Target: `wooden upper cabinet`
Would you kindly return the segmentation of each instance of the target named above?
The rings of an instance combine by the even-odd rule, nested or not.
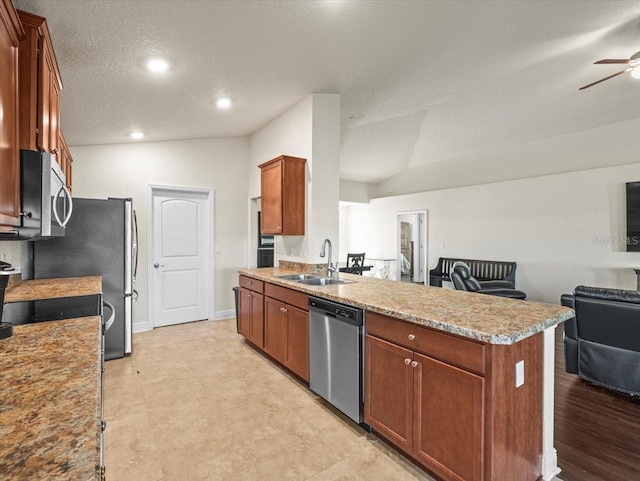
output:
[[[260,165],[261,173],[261,233],[277,235],[305,235],[305,159],[283,155]]]
[[[59,145],[59,150],[58,161],[64,174],[65,174],[67,187],[70,193],[72,192],[72,169],[73,159],[69,149],[62,133],[60,130]]]
[[[19,53],[20,85],[20,147],[24,149],[42,151],[52,153],[60,163],[59,147],[60,129],[60,95],[62,84],[58,65],[45,18],[23,11],[18,11],[26,36],[24,40],[20,42]]]
[[[20,208],[19,111],[19,45],[24,36],[17,12],[14,8],[11,0],[0,0],[0,150],[0,230],[6,230],[6,226],[20,226],[19,212]]]

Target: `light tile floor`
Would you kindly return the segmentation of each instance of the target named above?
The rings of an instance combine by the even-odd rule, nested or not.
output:
[[[235,319],[222,321],[204,321],[162,328],[134,335],[133,354],[130,358],[106,362],[105,397],[105,454],[106,476],[109,481],[281,481],[294,480],[325,481],[396,481],[413,480],[434,481],[430,477],[373,435],[369,434],[315,395],[291,376],[246,345],[235,330]]]

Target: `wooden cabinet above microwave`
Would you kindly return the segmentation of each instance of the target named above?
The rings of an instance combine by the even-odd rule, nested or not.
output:
[[[20,182],[19,143],[19,121],[18,88],[19,71],[18,56],[19,46],[24,34],[17,13],[10,0],[0,0],[0,232],[12,229],[20,224],[19,212],[20,208]]]
[[[19,10],[18,13],[26,35],[25,39],[20,42],[19,50],[20,108],[20,148],[28,150],[37,150],[50,153],[60,162],[60,147],[59,143],[60,133],[60,94],[62,87],[61,77],[46,21],[43,17]]]
[[[261,233],[279,235],[304,235],[305,231],[305,169],[306,159],[282,155],[258,166],[261,170]]]

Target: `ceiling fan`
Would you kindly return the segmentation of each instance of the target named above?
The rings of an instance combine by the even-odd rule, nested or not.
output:
[[[578,90],[583,90],[627,72],[631,72],[632,76],[637,79],[640,79],[640,51],[634,54],[628,59],[605,59],[594,62],[594,64],[623,64],[628,65],[626,68],[614,74],[582,87]]]

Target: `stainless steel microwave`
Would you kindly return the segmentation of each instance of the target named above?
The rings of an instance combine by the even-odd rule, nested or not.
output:
[[[64,235],[66,226],[71,216],[73,209],[73,201],[71,195],[66,186],[66,177],[58,164],[51,154],[37,151],[20,150],[21,184],[21,226],[12,231],[0,234],[1,239],[12,239],[35,240]]]

